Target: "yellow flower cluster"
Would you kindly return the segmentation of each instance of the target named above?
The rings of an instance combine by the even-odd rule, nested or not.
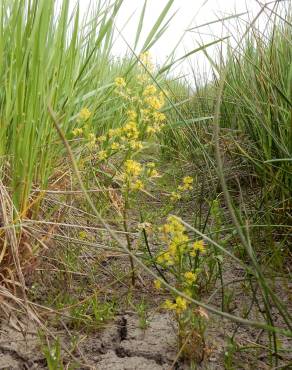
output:
[[[180,257],[182,256],[189,242],[189,238],[187,234],[186,235],[186,230],[184,226],[178,219],[173,216],[167,218],[167,223],[162,227],[162,231],[164,235],[164,237],[168,243],[168,248],[166,252],[164,252],[157,257],[157,263],[161,264],[165,264],[169,266],[173,265],[178,262]]]
[[[155,163],[151,162],[148,162],[146,166],[147,167],[147,171],[146,173],[149,178],[152,178],[159,177],[159,173],[158,172],[155,168]]]
[[[196,283],[197,277],[198,276],[194,273],[190,271],[186,271],[188,272],[185,272],[184,276],[186,281],[188,285],[192,285],[195,281]]]
[[[139,176],[140,175],[142,171],[142,167],[140,163],[136,161],[132,160],[127,160],[124,165],[125,171],[125,172],[128,176],[135,177]]]
[[[183,312],[187,309],[188,303],[186,299],[180,296],[178,296],[175,301],[176,302],[171,302],[170,300],[166,300],[163,307],[169,310],[175,310],[177,314],[181,314]]]
[[[144,184],[142,180],[138,178],[141,174],[143,169],[141,164],[135,160],[129,159],[124,164],[124,174],[122,177],[131,190],[140,190],[144,188]]]
[[[193,185],[193,178],[189,176],[183,177],[182,184],[178,186],[177,191],[175,191],[171,192],[170,196],[170,200],[174,202],[175,202],[181,199],[182,198],[182,194],[185,192],[192,190],[193,188],[192,183]]]
[[[165,102],[164,96],[162,92],[160,92],[159,95],[147,95],[144,99],[144,100],[149,107],[155,110],[159,110],[164,106]],[[146,88],[147,90],[147,87]]]
[[[156,279],[155,281],[154,279],[154,286],[157,290],[161,289],[161,281]]]
[[[151,56],[149,52],[150,51],[145,51],[145,52],[140,54],[139,57],[140,61],[143,65],[142,68],[146,68],[149,72],[153,71],[154,67]],[[144,74],[140,76],[143,77],[144,77]]]
[[[82,108],[78,115],[78,117],[81,121],[85,121],[89,119],[91,115],[91,113],[87,107],[83,107],[85,108]]]
[[[200,240],[195,242],[194,242],[191,248],[190,255],[193,257],[197,255],[197,252],[201,252],[203,255],[206,251],[204,240]]]
[[[183,191],[192,190],[193,188],[192,183],[193,185],[193,178],[189,176],[187,176],[183,178],[183,183],[178,188],[179,191]]]
[[[117,77],[115,80],[115,84],[117,87],[122,88],[126,86],[126,82],[124,78],[122,77]]]
[[[74,137],[79,136],[81,136],[83,133],[83,129],[81,128],[76,128],[72,130],[72,133]]]
[[[148,96],[155,95],[157,91],[156,87],[153,85],[147,85],[144,90],[143,93],[144,96]]]
[[[123,150],[131,150],[131,152],[135,152],[143,149],[143,144],[140,138],[140,132],[136,121],[137,115],[134,110],[130,110],[126,113],[129,119],[121,128],[111,129],[108,131],[107,135],[102,135],[96,140],[100,143],[101,149],[102,154],[105,149],[107,153],[107,157],[112,154],[118,151],[120,152]]]

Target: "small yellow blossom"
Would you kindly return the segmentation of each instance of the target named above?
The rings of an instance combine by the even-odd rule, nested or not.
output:
[[[181,187],[183,191],[192,190],[193,188],[192,184],[193,182],[193,178],[189,176],[183,178],[183,185]]]
[[[164,113],[158,112],[154,112],[153,115],[153,119],[158,122],[164,122],[166,119],[166,117]]]
[[[151,113],[149,109],[141,109],[141,113],[143,117],[144,120],[148,120]]]
[[[79,238],[82,239],[86,239],[87,237],[87,232],[83,230],[79,232]]]
[[[162,108],[164,104],[164,101],[155,96],[147,96],[149,97],[145,97],[145,102],[152,108],[156,110],[158,110]]]
[[[130,188],[133,190],[140,190],[144,188],[144,185],[142,181],[140,180],[136,180],[134,183],[130,184]]]
[[[163,307],[166,309],[171,310],[175,310],[177,306],[176,307],[176,303],[174,303],[167,299],[164,303]]]
[[[125,124],[123,128],[123,132],[125,133],[127,138],[130,139],[137,139],[139,135],[139,131],[138,131],[136,122],[132,121],[129,121],[129,122]]]
[[[180,296],[179,295],[176,299],[176,311],[177,313],[181,313],[187,309],[187,303],[186,299]]]
[[[167,264],[165,265],[170,266],[174,265],[174,261],[172,256],[171,253],[167,252],[163,252],[165,253],[159,255],[157,258],[157,263],[162,264]]]
[[[198,251],[204,254],[206,251],[204,240],[201,240],[194,242],[192,246],[192,249],[190,253],[191,256],[195,256],[197,252]]]
[[[153,134],[157,133],[157,129],[156,128],[152,126],[148,126],[146,130],[146,133],[150,135]]]
[[[160,254],[156,259],[157,263],[159,264],[163,264],[164,263],[164,259],[163,254]]]
[[[120,144],[117,142],[113,142],[111,145],[111,149],[114,150],[118,150],[120,148]]]
[[[77,137],[75,136],[81,136],[83,133],[83,129],[81,128],[76,128],[72,130],[72,131],[73,136]]]
[[[143,84],[145,84],[146,83],[148,79],[148,75],[144,73],[142,74],[138,74],[136,78],[138,83]]]
[[[105,160],[107,158],[107,154],[105,150],[102,150],[98,152],[98,156],[99,160]]]
[[[159,174],[157,170],[152,168],[150,168],[149,170],[148,168],[147,175],[152,178],[159,177]]]
[[[191,185],[193,182],[193,178],[189,176],[187,176],[183,178],[183,183],[186,185]]]
[[[108,134],[109,137],[111,138],[115,136],[119,136],[121,133],[121,129],[119,128],[115,129],[109,129]]]
[[[191,285],[192,284],[196,281],[197,277],[198,276],[194,273],[190,271],[189,271],[185,273],[184,276],[186,280],[187,283]]]
[[[141,53],[139,57],[140,60],[143,65],[141,68],[146,68],[149,72],[153,71],[154,67],[154,65],[152,61],[151,55],[150,55],[149,51],[144,51],[146,52]],[[144,77],[144,79],[146,82],[149,78],[147,74],[148,73],[143,73]]]
[[[157,290],[161,289],[161,281],[157,279],[155,280],[154,281],[154,285]]]
[[[103,142],[106,141],[106,136],[104,135],[102,135],[97,138],[97,139],[99,142]]]
[[[115,85],[118,87],[122,88],[126,86],[126,82],[124,78],[122,77],[117,77],[115,80]]]
[[[140,175],[142,171],[142,167],[140,163],[134,160],[127,160],[124,164],[125,169],[126,173],[130,176],[138,176]]]
[[[171,216],[168,217],[167,220],[168,223],[164,225],[167,231],[165,232],[174,233],[182,233],[185,231],[185,227],[184,226],[181,222],[180,220],[175,217],[171,215]]]
[[[170,199],[172,202],[175,202],[181,199],[181,195],[177,192],[171,192]]]
[[[153,95],[155,94],[157,90],[155,86],[153,85],[147,85],[144,90],[143,93],[144,96],[148,96]]]
[[[133,110],[128,110],[127,113],[128,117],[130,121],[135,121],[137,117],[137,113]]]
[[[95,134],[91,133],[89,133],[88,136],[88,140],[90,141],[94,141],[95,143],[96,140],[96,138]]]
[[[88,108],[84,107],[85,108],[82,108],[78,115],[78,117],[79,119],[84,121],[90,118],[91,114],[91,113]]]
[[[136,150],[141,150],[143,147],[143,145],[141,141],[130,141],[129,144],[131,148],[131,149]]]

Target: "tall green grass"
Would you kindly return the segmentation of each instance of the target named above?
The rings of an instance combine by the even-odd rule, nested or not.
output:
[[[25,216],[30,208],[32,189],[46,189],[58,163],[63,160],[64,147],[59,140],[48,112],[48,103],[62,116],[62,129],[67,136],[78,123],[78,112],[84,107],[88,107],[93,114],[88,124],[97,132],[108,126],[118,124],[118,117],[115,113],[120,109],[120,103],[112,93],[114,78],[130,72],[137,60],[135,56],[116,62],[111,54],[115,31],[114,23],[123,1],[99,1],[87,10],[86,17],[81,18],[78,4],[70,11],[70,0],[65,0],[59,3],[53,0],[2,1],[0,9],[0,67],[2,87],[0,97],[0,154],[2,169],[2,176],[6,176],[6,185],[11,186],[14,205]],[[170,0],[154,22],[152,27],[143,44],[142,51],[154,44],[167,28],[169,9],[174,1]],[[137,29],[136,43],[138,44],[143,26],[144,11],[142,11]]]
[[[25,214],[29,205],[29,199],[33,186],[43,189],[47,187],[49,177],[54,171],[54,167],[60,158],[63,148],[58,142],[47,108],[49,102],[62,111],[65,132],[70,129],[71,119],[78,111],[83,102],[86,93],[97,87],[92,84],[98,77],[104,67],[111,43],[112,21],[120,5],[97,7],[90,24],[81,26],[78,8],[70,15],[69,10],[69,0],[62,1],[62,8],[58,10],[54,1],[41,0],[39,1],[1,1],[1,22],[0,35],[1,55],[0,66],[2,87],[0,101],[1,130],[0,145],[1,156],[8,164],[9,183],[13,190],[13,200],[17,209]],[[99,66],[93,74],[92,57]]]
[[[269,25],[264,34],[252,28],[246,37],[242,50],[238,52],[227,60],[228,66],[228,71],[225,84],[222,111],[223,126],[240,130],[249,140],[248,146],[240,144],[240,139],[237,143],[239,153],[253,163],[255,169],[260,179],[264,184],[267,192],[271,192],[283,202],[282,207],[290,200],[292,184],[292,128],[291,124],[292,114],[292,42],[291,9],[285,8],[284,20],[276,16],[272,18],[273,25]]]
[[[165,140],[187,154],[196,154],[198,150],[197,137],[204,142],[207,136],[209,141],[213,131],[212,118],[217,97],[217,91],[224,71],[227,71],[224,82],[224,87],[220,111],[220,123],[222,140],[231,143],[230,149],[233,154],[233,158],[240,158],[252,168],[264,190],[264,202],[274,200],[272,207],[279,209],[289,209],[291,203],[292,171],[292,128],[291,124],[292,114],[292,41],[291,6],[288,1],[281,4],[276,3],[272,8],[263,6],[263,10],[259,18],[264,17],[264,28],[263,22],[246,24],[244,33],[241,21],[237,19],[237,29],[233,30],[238,40],[243,35],[240,45],[234,46],[234,42],[227,42],[227,48],[218,48],[215,57],[209,55],[207,49],[205,53],[213,70],[213,79],[202,86],[198,86],[196,82],[196,76],[194,81],[195,91],[181,108],[188,115],[192,116],[187,125],[178,127],[176,118],[172,123]],[[205,116],[206,120],[200,121]]]

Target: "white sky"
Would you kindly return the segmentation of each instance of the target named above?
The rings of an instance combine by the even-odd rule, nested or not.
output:
[[[232,30],[235,21],[228,22],[228,28],[219,23],[203,27],[198,30],[201,33],[195,32],[184,32],[189,28],[204,24],[205,23],[234,14],[247,11],[251,13],[250,17],[258,12],[260,8],[256,0],[175,0],[170,10],[169,15],[177,12],[171,21],[169,27],[163,36],[151,50],[151,54],[157,63],[162,64],[178,43],[176,50],[176,57],[183,56],[186,52],[190,51],[198,46],[198,42],[202,44],[207,43],[226,35],[237,36],[238,31]],[[124,0],[116,22],[116,26],[130,45],[133,45],[139,18],[145,0]],[[144,40],[163,9],[167,3],[167,0],[148,0],[147,8],[144,20],[142,39]],[[123,56],[128,49],[122,38],[116,40],[113,50],[113,54],[117,56]],[[191,58],[192,62],[202,71],[206,68],[206,59],[202,53],[197,53]],[[85,10],[90,2],[90,0],[71,0],[71,2],[78,1],[81,6],[81,11]],[[190,71],[185,61],[179,68],[184,71]],[[241,18],[247,19],[248,15]],[[208,51],[212,52],[211,47]],[[179,42],[183,35],[183,39]]]

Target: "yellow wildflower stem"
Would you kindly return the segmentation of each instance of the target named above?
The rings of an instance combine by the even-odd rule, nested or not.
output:
[[[127,186],[126,194],[125,199],[123,213],[123,225],[126,237],[127,246],[129,251],[132,252],[131,240],[130,239],[128,227],[128,212],[127,214],[128,206],[128,197],[129,187]],[[136,285],[135,284],[136,277],[135,274],[135,269],[133,257],[129,253],[129,257],[131,269],[131,274],[132,286]]]

